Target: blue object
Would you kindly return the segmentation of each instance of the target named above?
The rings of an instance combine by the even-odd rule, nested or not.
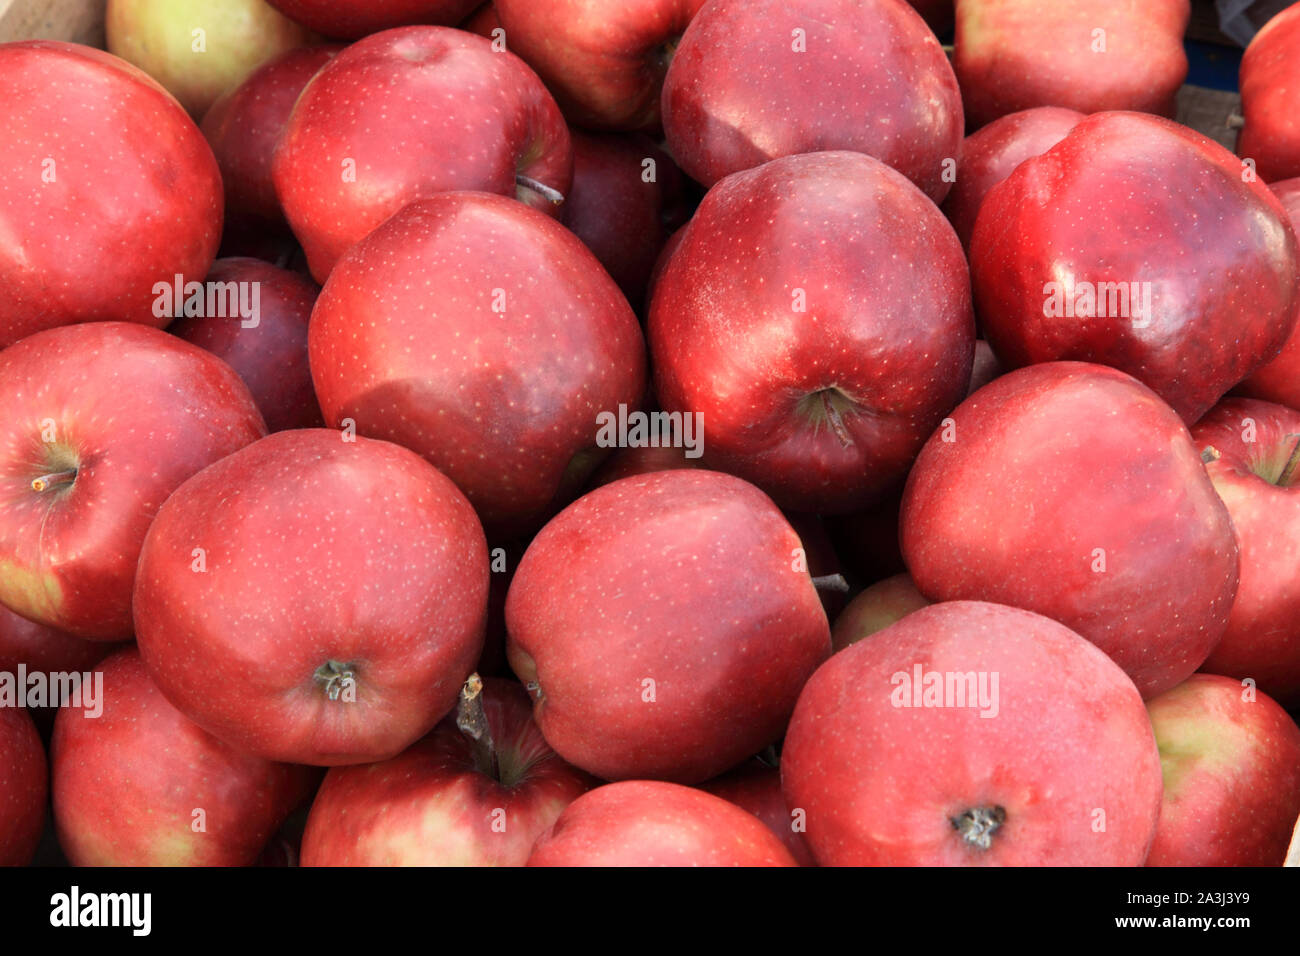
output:
[[[1186,82],[1191,85],[1226,91],[1237,91],[1239,70],[1243,51],[1239,48],[1198,41],[1189,40],[1184,43],[1190,67]]]

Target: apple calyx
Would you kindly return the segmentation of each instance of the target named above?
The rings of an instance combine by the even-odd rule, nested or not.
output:
[[[1221,458],[1221,454],[1217,449],[1212,446],[1208,446],[1201,452],[1201,460],[1204,464],[1208,464]]]
[[[71,485],[75,480],[78,473],[76,467],[36,477],[31,483],[32,490],[36,492],[41,493],[53,488]]]
[[[970,808],[958,816],[950,818],[951,825],[960,835],[965,845],[978,850],[985,851],[990,849],[993,838],[1005,821],[1007,816],[1005,809],[1000,806],[981,806]]]
[[[473,742],[475,762],[478,769],[498,781],[502,779],[495,745],[482,701],[483,681],[477,673],[472,673],[462,688],[457,707],[456,724],[458,729]]]
[[[554,205],[559,206],[566,200],[564,194],[541,182],[518,172],[515,178],[518,191],[529,190],[543,197]]]
[[[314,680],[322,686],[328,699],[332,701],[338,700],[345,690],[351,688],[353,692],[351,699],[355,699],[356,676],[353,664],[330,660],[316,670],[314,674]]]
[[[849,585],[845,577],[841,574],[836,574],[817,576],[811,578],[813,584],[816,589],[820,591],[832,591],[842,593],[847,593],[850,589]]]
[[[850,448],[855,444],[845,422],[845,417],[855,411],[856,406],[849,396],[835,386],[807,394],[799,403],[799,411],[813,426],[815,430],[825,424],[835,435],[843,448]]]

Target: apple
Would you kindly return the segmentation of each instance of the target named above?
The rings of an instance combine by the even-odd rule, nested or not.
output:
[[[1005,374],[973,395],[951,414],[951,424],[929,439],[908,479],[900,517],[902,552],[917,587],[928,599],[992,601],[1038,612],[1069,626],[1109,654],[1148,698],[1181,683],[1200,666],[1225,632],[1238,582],[1238,550],[1228,510],[1215,492],[1189,432],[1172,409],[1134,378],[1106,366],[1060,361]]]
[[[293,20],[327,36],[348,39],[359,39],[368,35],[398,27],[424,24],[453,25],[464,19],[481,0],[267,0],[271,5]]]
[[[597,781],[561,760],[547,744],[533,720],[530,697],[516,681],[469,678],[456,715],[445,718],[433,732],[396,757],[377,764],[331,768],[313,804],[302,846],[302,866],[524,866],[537,838],[550,827],[563,810]]]
[[[221,232],[222,183],[215,159],[196,127],[176,101],[142,71],[107,53],[80,45],[48,41],[0,43],[0,195],[0,280],[0,350],[37,331],[77,322],[120,320],[164,327],[171,317],[154,314],[154,284],[182,273],[189,281],[201,279],[213,262]]]
[[[1164,792],[1158,827],[1147,861],[1147,866],[1280,866],[1285,858],[1296,818],[1300,813],[1300,728],[1275,701],[1238,681],[1209,674],[1196,674],[1180,685],[1149,701],[1147,706],[1161,756]]]
[[[265,435],[265,425],[246,387],[232,368],[211,354],[156,329],[129,323],[106,322],[61,327],[34,334],[0,353],[0,481],[8,487],[0,506],[0,602],[30,620],[92,640],[120,641],[132,634],[132,588],[143,537],[163,501],[189,476]]]
[[[1162,792],[1160,757],[1140,696],[1127,676],[1097,648],[1060,623],[1024,610],[977,601],[955,601],[922,608],[879,633],[834,655],[812,676],[799,699],[782,751],[781,772],[787,806],[806,815],[806,839],[817,862],[829,866],[974,865],[1133,866],[1142,864],[1155,833]]]
[[[662,112],[669,150],[686,173],[705,186],[778,157],[819,151],[850,150],[869,154],[902,173],[935,202],[942,201],[951,184],[945,168],[958,157],[963,129],[962,105],[956,79],[940,44],[916,11],[899,0],[710,0],[692,21],[676,51],[664,82]]]
[[[901,573],[877,582],[856,595],[835,620],[832,630],[832,645],[836,652],[875,634],[913,612],[933,603],[918,591],[909,574]]]
[[[24,866],[31,862],[41,835],[45,819],[48,782],[46,755],[39,736],[31,719],[23,708],[0,707],[0,866]]]
[[[493,8],[511,49],[532,66],[555,94],[566,116],[577,125],[595,129],[629,130],[652,129],[660,124],[661,87],[682,35],[705,0],[551,0],[543,4],[533,0],[495,0]]]
[[[758,818],[726,800],[697,789],[666,782],[634,780],[597,787],[575,800],[539,839],[526,865],[573,867],[795,866],[799,865],[777,836]]]
[[[0,673],[16,674],[20,665],[26,667],[29,672],[82,673],[88,671],[114,649],[113,645],[95,641],[88,641],[29,620],[0,605]]]
[[[1043,153],[1060,141],[1085,115],[1073,110],[1049,106],[1024,110],[1000,117],[966,138],[963,143],[956,181],[943,203],[943,209],[968,252],[977,213],[989,191],[1008,176],[1025,160]]]
[[[569,134],[560,111],[539,79],[511,52],[495,52],[490,40],[444,27],[406,27],[367,37],[335,56],[312,79],[297,100],[272,160],[272,178],[284,212],[308,259],[313,276],[322,284],[342,254],[392,215],[415,200],[454,190],[478,190],[511,196],[555,216],[571,183],[573,159]]]
[[[571,130],[574,153],[573,183],[564,205],[563,222],[587,245],[621,288],[629,301],[639,308],[645,301],[651,272],[668,237],[688,218],[683,178],[672,159],[644,136],[587,133]]]
[[[590,490],[623,478],[662,471],[703,467],[697,458],[687,458],[683,447],[637,446],[618,450],[603,462],[592,476],[588,486]]]
[[[758,484],[785,509],[839,514],[867,507],[904,476],[926,438],[968,391],[975,338],[967,269],[960,243],[946,219],[906,178],[870,156],[842,151],[786,157],[729,177],[709,191],[657,282],[647,327],[658,398],[666,412],[700,413],[705,427],[704,462]]]
[[[102,715],[90,717],[81,709],[62,707],[56,720],[51,750],[53,810],[60,844],[73,866],[246,866],[252,864],[294,807],[310,795],[319,777],[312,769],[279,764],[238,751],[206,733],[175,709],[152,682],[135,648],[125,648],[101,663],[105,690]]]
[[[282,762],[327,765],[375,762],[393,757],[430,730],[452,706],[482,647],[489,574],[484,535],[470,505],[450,481],[413,453],[397,446],[324,429],[278,432],[207,468],[179,488],[159,511],[141,551],[135,600],[137,642],[149,672],[173,706],[213,735],[241,751]]]
[[[689,469],[657,472],[619,480],[590,492],[556,516],[533,540],[517,569],[507,600],[508,656],[512,669],[534,694],[536,719],[548,743],[567,761],[604,779],[653,778],[693,784],[718,775],[779,738],[803,682],[830,651],[829,626],[812,579],[799,555],[801,539],[771,501],[750,483],[717,472]]]
[[[1108,364],[1137,376],[1192,424],[1235,385],[1277,354],[1295,326],[1300,294],[1296,238],[1281,204],[1261,182],[1244,182],[1240,162],[1224,148],[1196,132],[1156,116],[1111,111],[1086,118],[1045,154],[1026,160],[988,194],[977,216],[970,257],[976,307],[986,337],[1000,360],[1009,368],[1061,359]]]
[[[225,231],[222,248],[234,254],[247,254],[267,248],[267,234],[292,238],[272,181],[272,156],[300,92],[318,71],[344,47],[333,44],[294,49],[266,63],[214,103],[202,119],[201,129],[216,157],[225,185]]]
[[[1239,82],[1244,120],[1236,146],[1238,155],[1253,160],[1258,175],[1268,183],[1300,176],[1300,9],[1293,4],[1278,13],[1257,32],[1242,57]]]
[[[246,383],[270,431],[321,426],[324,422],[314,391],[307,355],[308,325],[319,289],[304,277],[253,258],[218,259],[206,281],[225,284],[236,283],[255,291],[257,314],[253,319],[230,317],[186,317],[178,319],[168,331],[216,355],[230,365]]]
[[[1235,390],[1239,394],[1282,404],[1300,410],[1300,322],[1277,356],[1260,367]],[[1269,187],[1282,205],[1294,230],[1300,223],[1300,177],[1272,183]]]
[[[406,206],[344,257],[328,281],[313,312],[309,337],[311,371],[326,420],[336,427],[351,419],[360,434],[396,442],[419,452],[456,483],[474,505],[493,538],[532,531],[578,491],[601,457],[599,414],[638,406],[645,388],[645,354],[639,324],[619,290],[578,238],[553,220],[514,200],[483,193],[443,194]]]
[[[1148,0],[1120,3],[1109,0],[1058,0],[1046,5],[1036,0],[957,0],[953,62],[970,126],[973,130],[1009,113],[1041,106],[1065,107],[1087,113],[1111,110],[1132,110],[1174,116],[1176,94],[1189,70],[1182,40],[1190,18],[1190,0]]]
[[[1287,707],[1300,707],[1300,583],[1295,572],[1300,553],[1300,411],[1252,399],[1226,398],[1192,428],[1192,437],[1206,460],[1207,473],[1231,516],[1240,552],[1240,580],[1225,633],[1201,667],[1209,673],[1256,680],[1260,688]]]
[[[238,85],[258,66],[290,49],[303,46],[312,39],[311,32],[279,13],[264,0],[108,0],[105,25],[108,51],[142,69],[172,93],[192,116],[201,117],[219,96]]]
[[[700,789],[722,798],[759,818],[780,839],[799,866],[816,866],[815,862],[800,829],[795,829],[798,824],[788,809],[782,791],[780,770],[755,757],[724,775],[700,785]]]

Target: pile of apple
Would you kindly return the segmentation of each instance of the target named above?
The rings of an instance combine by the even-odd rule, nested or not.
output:
[[[1239,156],[1169,118],[1184,77],[1188,0],[689,0],[403,0],[108,0],[108,52],[52,40],[0,43],[0,864],[29,863],[51,810],[61,852],[76,865],[863,865],[1280,865],[1300,812],[1300,610],[1300,3],[1270,21],[1244,55]],[[102,700],[22,709],[33,684],[72,674],[102,677]],[[932,30],[956,27],[951,60]]]

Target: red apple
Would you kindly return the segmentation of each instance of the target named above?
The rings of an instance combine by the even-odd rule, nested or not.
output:
[[[979,212],[971,245],[971,270],[977,310],[986,336],[1001,361],[1010,367],[1063,359],[1108,364],[1139,377],[1191,424],[1236,384],[1278,353],[1295,325],[1300,296],[1297,242],[1283,207],[1261,182],[1243,182],[1240,162],[1224,148],[1196,132],[1156,116],[1113,111],[1086,118],[1045,154],[1027,160],[989,193]]]
[[[1238,551],[1229,514],[1207,476],[1196,445],[1177,415],[1147,388],[1129,376],[1104,366],[1062,362],[1035,366],[1004,375],[965,401],[925,446],[907,482],[901,521],[902,552],[918,589],[932,601],[988,600],[1036,611],[1068,626],[1110,654],[1148,698],[1182,682],[1201,665],[1225,631],[1238,581]]]
[[[606,460],[592,476],[588,488],[593,489],[623,478],[662,471],[702,467],[698,459],[686,457],[684,447],[666,447],[639,446],[618,450]]]
[[[1236,148],[1238,155],[1253,160],[1258,174],[1266,183],[1300,176],[1300,8],[1292,4],[1272,18],[1253,38],[1241,61],[1239,84],[1244,118]]]
[[[252,319],[232,317],[189,317],[178,319],[170,329],[172,333],[220,357],[232,367],[246,383],[270,431],[321,426],[323,421],[312,383],[307,353],[308,323],[319,290],[306,278],[253,258],[218,259],[208,277],[208,282],[240,284],[256,292],[257,315]]]
[[[163,501],[190,475],[265,435],[265,426],[249,392],[232,369],[211,354],[156,329],[125,323],[92,323],[38,332],[0,354],[0,479],[6,486],[0,501],[0,602],[27,618],[90,640],[120,640],[132,634],[131,598],[137,560],[146,531]]]
[[[1281,866],[1300,810],[1300,727],[1269,697],[1226,677],[1198,674],[1147,703],[1162,761],[1164,792],[1158,828],[1147,861],[1147,866]]]
[[[875,636],[836,654],[811,677],[800,698],[783,747],[781,770],[787,805],[806,814],[807,842],[821,865],[1055,865],[1141,865],[1155,831],[1161,796],[1160,758],[1142,702],[1132,682],[1098,649],[1067,628],[1038,614],[994,604],[960,601],[920,609]]]
[[[408,203],[446,191],[477,190],[509,195],[555,216],[572,178],[572,149],[564,118],[541,82],[513,53],[496,51],[483,37],[444,27],[409,27],[371,36],[350,46],[319,71],[299,97],[273,157],[272,172],[277,196],[319,282],[323,282],[343,253]]]
[[[1192,428],[1193,439],[1209,460],[1205,467],[1232,519],[1240,552],[1240,581],[1224,635],[1201,668],[1213,674],[1256,680],[1259,687],[1284,705],[1300,707],[1300,582],[1295,575],[1300,549],[1300,411],[1255,400],[1235,398],[1223,401]]]
[[[1182,42],[1190,17],[1190,0],[1145,0],[1115,4],[1114,0],[1056,0],[1046,5],[1037,0],[957,0],[954,62],[970,127],[976,129],[1006,114],[1039,106],[1060,106],[1088,113],[1110,110],[1134,110],[1174,116],[1175,95],[1187,75],[1188,65]]]
[[[530,697],[515,681],[470,679],[456,716],[447,718],[429,735],[389,761],[361,766],[331,768],[313,805],[302,847],[302,866],[524,866],[538,837],[554,823],[560,812],[596,782],[559,758],[545,741],[532,718]]]
[[[715,472],[691,469],[659,472],[620,480],[592,491],[559,514],[534,538],[517,571],[507,599],[508,655],[513,670],[534,693],[536,718],[547,740],[564,759],[605,779],[649,777],[692,783],[710,779],[773,742],[781,733],[802,684],[830,650],[829,628],[810,574],[798,559],[799,537],[768,498],[747,482]]]
[[[663,121],[670,151],[687,174],[708,187],[729,175],[782,156],[829,150],[853,150],[873,156],[902,173],[937,203],[950,189],[944,162],[957,160],[963,129],[962,106],[955,76],[939,43],[917,12],[899,0],[712,0],[695,16],[675,53],[663,87]]]
[[[942,207],[968,252],[977,213],[989,191],[1008,176],[1025,160],[1043,153],[1060,141],[1085,116],[1082,112],[1056,107],[1038,107],[1003,116],[966,138],[962,146],[957,178]]]
[[[270,4],[292,19],[328,36],[349,39],[359,39],[368,35],[398,27],[423,24],[453,25],[460,23],[481,0],[267,0]]]
[[[1282,404],[1300,410],[1300,322],[1278,355],[1259,368],[1235,390],[1240,394]],[[1269,188],[1283,205],[1294,230],[1300,223],[1300,177],[1271,184]]]
[[[252,864],[291,811],[311,793],[319,776],[309,768],[278,764],[237,751],[206,733],[172,706],[154,684],[134,647],[116,653],[101,665],[105,690],[102,714],[93,718],[80,709],[62,707],[56,720],[51,752],[54,813],[60,844],[73,866],[246,866]]]
[[[564,206],[564,223],[584,242],[619,285],[629,301],[638,307],[646,301],[646,290],[659,253],[673,231],[688,218],[682,177],[674,162],[647,137],[612,134],[594,134],[573,130],[574,166],[573,182]]]
[[[0,237],[0,349],[43,329],[78,322],[120,320],[164,327],[172,317],[153,312],[154,284],[180,274],[193,281],[202,278],[214,259],[221,232],[222,183],[210,149],[184,110],[161,86],[125,61],[86,46],[47,41],[0,43]]]
[[[324,429],[278,432],[205,470],[177,490],[158,513],[141,553],[136,594],[137,641],[149,671],[171,702],[204,729],[241,750],[279,761],[326,765],[373,762],[394,756],[430,730],[451,708],[482,647],[489,573],[484,535],[470,505],[450,481],[413,453],[397,446]]]
[[[48,789],[48,776],[46,755],[39,736],[31,719],[22,708],[0,707],[0,866],[24,866],[31,862],[43,829]]]
[[[113,650],[115,646],[102,642],[85,640],[47,626],[28,620],[0,605],[0,672],[16,673],[19,665],[25,666],[29,672],[86,672]]]
[[[349,253],[331,276],[313,313],[310,334],[311,369],[326,421],[335,426],[352,419],[361,434],[397,442],[422,454],[462,488],[494,536],[532,530],[578,490],[599,460],[600,413],[635,406],[644,392],[644,346],[636,319],[616,286],[581,242],[555,221],[513,200],[486,194],[444,194],[407,206]]]
[[[217,100],[202,119],[201,130],[214,151],[225,186],[225,232],[222,249],[233,254],[247,254],[264,249],[267,233],[290,235],[272,180],[272,156],[299,94],[314,75],[344,47],[335,44],[292,50],[261,67],[241,84]]]
[[[731,771],[701,785],[700,789],[722,798],[759,818],[780,839],[799,866],[816,866],[801,830],[795,830],[799,823],[787,808],[782,791],[780,770],[776,767],[754,758]]]
[[[917,589],[909,574],[902,573],[877,582],[856,595],[835,620],[832,630],[832,646],[837,652],[883,630],[909,614],[933,603]]]
[[[704,462],[758,484],[786,509],[842,514],[866,506],[904,476],[926,438],[967,391],[972,364],[974,327],[965,260],[956,234],[934,205],[902,176],[875,159],[850,151],[787,157],[729,177],[709,192],[658,280],[647,326],[658,397],[666,411],[702,414],[705,429]]]
[[[697,789],[664,782],[639,780],[603,785],[578,798],[563,812],[552,827],[540,837],[528,861],[528,866],[599,867],[767,866],[798,866],[781,841],[758,818],[725,800]]]
[[[682,35],[705,0],[548,0],[495,0],[493,6],[511,49],[531,65],[554,92],[564,112],[575,123],[588,128],[626,130],[648,129],[659,126],[661,86]]]

